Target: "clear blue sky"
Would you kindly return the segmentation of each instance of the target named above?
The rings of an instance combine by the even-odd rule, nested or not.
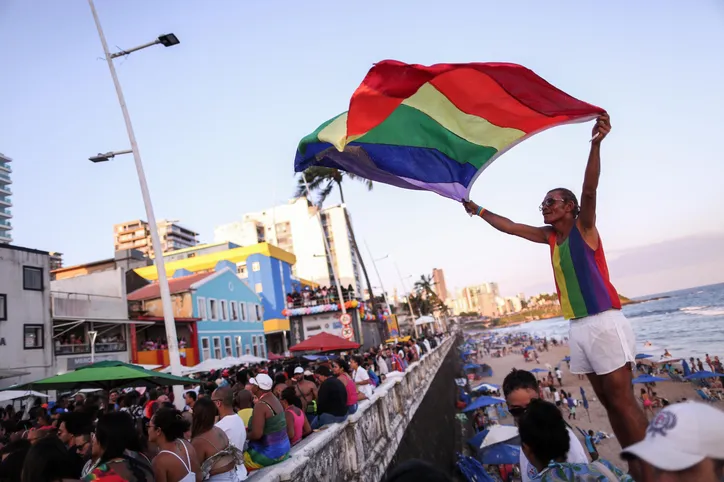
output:
[[[328,118],[345,110],[350,96],[374,61],[389,58],[416,63],[502,61],[522,63],[570,94],[609,110],[614,130],[604,144],[598,223],[608,250],[645,245],[677,237],[724,230],[724,170],[720,145],[724,132],[724,3],[714,0],[691,2],[661,1],[647,7],[629,2],[549,2],[311,1],[305,2],[96,0],[110,46],[132,47],[167,32],[176,32],[182,44],[172,48],[155,47],[116,61],[137,134],[158,218],[179,219],[211,242],[215,226],[286,200],[294,191],[293,158],[298,140]],[[112,256],[112,224],[145,216],[132,159],[128,156],[98,166],[86,160],[92,153],[128,148],[122,117],[86,1],[8,0],[0,2],[0,106],[0,150],[13,158],[14,244],[64,253],[68,264]],[[379,185],[370,194],[358,186],[348,186],[347,200],[360,240],[365,239],[377,256],[393,255],[404,273],[418,276],[436,266],[446,269],[448,288],[495,279],[507,294],[552,281],[546,248],[500,235],[479,220],[470,219],[456,203],[433,194],[407,191]],[[537,207],[548,189],[562,185],[579,192],[589,143],[590,124],[553,129],[511,150],[479,178],[472,199],[493,210],[533,225],[541,222]],[[378,263],[389,292],[397,283],[392,264]]]

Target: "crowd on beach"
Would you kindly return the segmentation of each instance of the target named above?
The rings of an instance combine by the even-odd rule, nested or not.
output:
[[[183,410],[175,408],[173,391],[168,387],[115,390],[60,396],[55,402],[43,404],[40,398],[16,411],[12,405],[0,409],[0,482],[106,481],[111,482],[189,482],[197,481],[232,482],[245,479],[250,472],[287,460],[292,447],[323,426],[344,421],[358,410],[358,404],[372,395],[377,387],[396,372],[400,372],[442,343],[445,335],[430,333],[422,337],[388,344],[352,354],[306,357],[237,367],[201,374],[196,385],[185,386]]]
[[[532,338],[522,333],[500,337],[488,335],[468,345],[475,348],[471,356],[481,363],[485,356],[502,356],[502,349],[508,355],[521,356],[523,365],[534,361],[531,371],[515,368],[506,375],[499,390],[494,385],[481,383],[469,390],[470,395],[503,395],[505,403],[472,412],[472,422],[476,431],[489,430],[500,425],[509,414],[516,426],[521,448],[519,463],[514,465],[485,465],[490,480],[555,481],[563,480],[634,481],[632,477],[613,462],[600,456],[597,446],[612,435],[599,430],[583,430],[575,425],[584,401],[589,408],[582,388],[579,395],[565,389],[571,386],[564,383],[563,363],[569,363],[567,356],[554,366],[546,364],[538,369],[536,353],[546,351],[553,340]],[[641,403],[651,416],[645,440],[623,448],[620,454],[625,461],[643,460],[654,468],[657,481],[696,481],[718,482],[724,471],[724,413],[713,404],[689,401],[685,398],[670,401],[655,395],[656,383],[643,385]],[[715,375],[694,380],[681,380],[699,390],[703,387],[716,391],[721,385],[721,378]],[[669,373],[673,359],[667,363],[637,363],[637,368],[646,374]],[[698,363],[691,365],[704,376],[709,374]],[[721,373],[712,358],[712,373]],[[565,377],[580,376],[568,373]],[[567,339],[555,343],[566,344]],[[652,405],[645,400],[654,400]]]

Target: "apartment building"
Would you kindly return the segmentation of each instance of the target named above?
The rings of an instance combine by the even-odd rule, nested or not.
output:
[[[150,257],[154,256],[149,224],[141,219],[114,225],[114,251],[135,249]],[[196,246],[198,242],[198,233],[179,225],[177,221],[170,221],[165,220],[157,222],[157,227],[163,252],[173,251]]]

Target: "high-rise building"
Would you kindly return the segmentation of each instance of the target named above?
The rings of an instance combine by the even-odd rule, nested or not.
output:
[[[153,257],[153,250],[149,224],[141,219],[114,225],[114,247],[115,251],[134,249],[140,251],[146,256]],[[165,220],[157,222],[157,228],[161,243],[163,252],[172,251],[196,246],[198,243],[197,237],[198,233],[179,225],[177,221],[168,221]]]
[[[7,208],[13,207],[10,198],[12,192],[9,186],[12,183],[10,175],[12,171],[9,164],[13,160],[0,152],[0,244],[8,244],[12,242],[12,237],[10,233],[12,226],[10,220],[12,217],[11,211]]]
[[[432,271],[432,275],[434,286],[434,291],[443,302],[448,298],[448,292],[446,286],[444,274],[443,270],[435,268]]]
[[[62,253],[56,252],[49,252],[50,272],[62,268],[63,266]]]
[[[228,241],[243,246],[248,246],[262,242],[267,242],[296,255],[296,263],[293,267],[293,275],[314,282],[324,287],[333,285],[332,262],[343,286],[352,286],[357,294],[362,294],[359,264],[350,235],[344,209],[341,205],[322,209],[320,213],[321,226],[317,216],[318,207],[309,202],[305,197],[291,199],[287,204],[270,208],[260,212],[245,214],[240,221],[216,227],[214,233],[215,243]],[[326,254],[323,232],[328,241],[331,255],[331,263]]]

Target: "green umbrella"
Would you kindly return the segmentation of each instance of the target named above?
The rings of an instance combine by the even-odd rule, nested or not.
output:
[[[138,366],[117,361],[102,361],[79,368],[74,371],[28,383],[13,386],[6,388],[15,390],[22,389],[49,390],[70,390],[88,388],[96,388],[105,390],[133,386],[143,386],[148,387],[191,384],[196,384],[196,380],[144,369]]]

